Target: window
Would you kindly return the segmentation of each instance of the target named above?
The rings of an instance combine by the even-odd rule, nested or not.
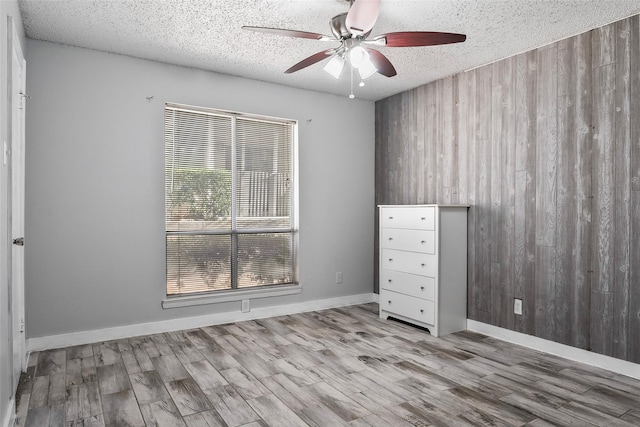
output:
[[[166,276],[167,296],[191,295],[218,291],[292,284],[296,283],[295,222],[295,195],[294,186],[296,122],[175,104],[165,104],[165,150]]]

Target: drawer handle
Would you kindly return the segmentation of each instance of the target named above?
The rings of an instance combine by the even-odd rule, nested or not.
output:
[[[394,239],[391,237],[389,237],[388,240],[391,241]]]
[[[425,264],[423,263],[422,262],[421,267],[425,267]]]
[[[392,280],[390,279],[388,279],[388,283],[392,283]]]
[[[420,313],[423,314],[424,314],[424,310],[422,309],[420,309]]]
[[[422,286],[420,287],[421,291],[424,291],[424,286]]]
[[[390,262],[392,262],[394,260],[390,258],[389,261]]]
[[[426,220],[426,217],[421,217],[421,220],[424,220],[422,221]]]
[[[427,241],[423,240],[422,239],[421,244],[425,244],[426,242]]]
[[[389,220],[393,220],[393,216],[391,216],[390,215]]]
[[[388,304],[391,305],[391,300],[390,301],[389,299]]]

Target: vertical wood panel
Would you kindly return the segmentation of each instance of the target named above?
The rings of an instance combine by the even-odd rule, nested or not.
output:
[[[410,95],[407,91],[399,95],[398,107],[400,124],[399,129],[400,137],[395,141],[396,149],[395,153],[396,163],[395,169],[398,182],[396,189],[400,189],[397,199],[397,203],[401,204],[410,203],[407,197],[408,191],[408,172],[409,167],[407,167],[407,134],[408,134],[405,105],[407,97]]]
[[[536,300],[535,323],[535,335],[545,339],[553,340],[556,326],[554,321],[555,317],[555,312],[558,308],[553,302],[553,297],[556,290],[555,276],[556,258],[556,250],[554,247],[540,246],[536,246],[536,285],[535,296]]]
[[[514,207],[515,219],[514,217],[515,231],[514,276],[514,297],[523,300],[523,314],[514,318],[514,330],[525,333],[533,333],[533,330],[527,327],[525,320],[536,318],[530,314],[535,298],[525,298],[525,291],[533,288],[532,282],[527,286],[525,271],[527,263],[525,256],[525,238],[526,204],[527,171],[523,170],[515,172],[515,194]]]
[[[453,199],[452,194],[457,184],[456,171],[457,173],[454,140],[453,121],[454,123],[453,79],[449,77],[438,81],[437,88],[437,118],[438,122],[437,129],[437,142],[438,162],[437,167],[439,179],[441,180],[437,186],[441,191],[438,198],[439,203],[449,204],[453,203]]]
[[[477,276],[474,284],[477,288],[478,314],[478,320],[489,323],[491,319],[490,311],[491,281],[491,225],[490,221],[491,205],[491,184],[490,180],[491,166],[491,106],[492,80],[490,67],[484,67],[475,70],[476,78],[476,141],[477,145],[476,154],[476,169],[477,173],[476,186],[477,206],[476,215],[476,237],[475,244],[476,258],[478,263]]]
[[[631,102],[630,107],[631,127],[630,131],[631,145],[631,187],[630,218],[630,272],[629,317],[630,321],[628,331],[629,343],[627,360],[640,364],[640,223],[640,120],[636,119],[640,116],[640,15],[630,18],[630,96]]]
[[[502,113],[503,95],[503,83],[504,77],[503,66],[503,61],[499,61],[491,65],[491,103],[490,107],[491,113],[491,129],[490,146],[491,160],[489,172],[490,176],[490,194],[491,198],[490,213],[490,240],[497,243],[502,241],[501,230],[501,193],[502,171],[503,166],[502,161],[502,148],[505,143],[504,141],[505,135],[502,134],[502,122],[504,118]],[[495,244],[491,246],[491,262],[500,263],[499,245]],[[492,290],[500,284],[492,282]],[[499,275],[495,277],[499,282]]]
[[[454,132],[455,130],[454,142],[457,154],[456,167],[453,168],[453,172],[456,176],[457,182],[457,195],[458,199],[453,203],[468,203],[468,192],[467,188],[468,184],[469,168],[468,158],[469,148],[469,144],[468,123],[471,119],[468,113],[469,103],[469,73],[462,73],[454,80],[455,84],[454,97],[455,105]]]
[[[424,86],[415,89],[415,97],[414,106],[416,113],[416,162],[414,176],[415,174],[417,180],[416,187],[416,204],[425,204],[425,165],[426,161],[425,154],[425,113],[424,93],[425,94]]]
[[[427,188],[427,195],[426,200],[430,203],[437,203],[436,187],[437,179],[437,171],[436,167],[437,163],[436,138],[437,121],[436,112],[436,83],[427,85],[427,99],[425,123],[425,146],[427,177],[426,190]]]
[[[630,117],[635,118],[640,117],[640,14],[630,18],[630,98],[631,102],[630,107]],[[633,191],[640,191],[640,120],[634,119],[631,124],[631,187]]]
[[[615,63],[613,63],[613,52],[616,47],[611,24],[593,32],[593,111],[592,115],[594,136],[592,177],[593,199],[592,279],[591,320],[591,350],[607,355],[612,355],[613,346],[610,336],[612,327],[613,285],[614,281],[613,260],[614,249],[613,244],[614,178],[614,144],[615,88]]]
[[[506,261],[501,258],[500,250],[504,244],[502,233],[502,207],[501,196],[502,170],[504,166],[502,160],[502,152],[506,135],[502,133],[504,116],[503,111],[503,95],[508,89],[503,87],[505,80],[503,61],[491,64],[491,114],[491,134],[490,145],[491,159],[489,171],[490,175],[490,205],[489,209],[490,221],[491,259],[491,323],[500,326],[504,325],[508,309],[502,302],[503,289],[500,275],[501,261]]]
[[[435,201],[438,203],[445,203],[443,196],[449,187],[445,185],[448,181],[444,175],[444,158],[443,147],[444,143],[443,138],[446,130],[444,128],[444,119],[446,108],[444,95],[446,80],[442,79],[435,82],[435,103],[434,107],[435,111],[434,136],[435,182]]]
[[[556,329],[555,341],[587,349],[589,337],[588,314],[590,310],[590,231],[591,202],[590,195],[591,157],[589,123],[590,125],[590,52],[590,34],[584,34],[558,43],[559,68],[558,79],[558,140],[564,142],[558,146],[558,170],[557,207],[558,217],[557,240],[556,279],[557,288],[556,297],[563,302],[563,306],[556,312],[556,325],[565,325]]]
[[[607,25],[593,30],[592,47],[593,63],[593,67],[596,68],[606,65],[615,63],[615,30],[613,25]]]
[[[515,57],[503,60],[503,83],[501,117],[501,143],[502,147],[501,154],[502,173],[501,192],[501,228],[502,242],[500,246],[501,272],[500,277],[503,296],[502,301],[505,307],[505,315],[502,319],[502,326],[511,329],[515,327],[515,319],[513,311],[513,301],[515,293],[515,274],[513,261],[515,250],[515,215],[514,211],[515,201],[515,123],[513,119],[515,114]]]
[[[593,31],[593,130],[594,134],[593,157],[593,218],[592,285],[591,316],[591,350],[607,355],[613,355],[613,346],[611,338],[613,321],[613,303],[614,265],[613,261],[614,249],[614,199],[615,195],[614,180],[614,134],[615,112],[615,41],[612,24]]]
[[[477,224],[476,187],[475,182],[477,174],[477,163],[476,120],[477,116],[476,111],[476,72],[465,73],[466,79],[466,87],[460,91],[466,91],[467,104],[464,112],[466,123],[465,138],[467,142],[467,151],[466,191],[467,195],[466,199],[460,199],[461,203],[468,203],[470,207],[468,214],[468,284],[475,283],[478,267],[478,252],[475,244],[475,240],[477,233]],[[468,286],[468,316],[472,318],[477,318],[478,306],[478,286]]]
[[[388,129],[385,124],[388,120],[385,113],[384,103],[375,103],[375,151],[374,168],[375,174],[374,197],[375,205],[381,204],[384,199],[384,184],[383,175],[380,171],[386,170],[383,153],[383,149],[387,147],[387,141],[383,138],[386,134],[385,129]],[[379,293],[379,260],[377,255],[379,251],[379,238],[378,233],[375,233],[374,240],[374,292]],[[374,226],[377,231],[379,228],[379,215],[374,208]]]
[[[514,203],[515,168],[514,91],[513,86],[515,57],[492,64],[492,146],[491,169],[491,241],[499,243],[492,245],[492,262],[498,273],[492,275],[491,291],[492,295],[492,323],[502,327],[514,328],[514,321],[512,303],[514,292],[512,255],[514,251],[514,220],[513,215]]]
[[[536,181],[536,245],[554,247],[556,242],[556,173],[557,141],[557,48],[555,44],[538,50],[538,69],[537,82],[538,86],[537,111],[537,145],[536,162],[537,166]]]
[[[575,96],[575,140],[578,148],[576,152],[579,160],[577,162],[576,195],[577,201],[576,256],[574,276],[575,281],[573,298],[572,327],[573,334],[571,344],[580,348],[587,349],[590,344],[590,328],[589,323],[590,301],[590,293],[592,281],[591,267],[592,215],[592,133],[591,129],[592,117],[591,105],[592,101],[591,44],[591,33],[586,33],[576,37],[575,50],[574,54],[576,79]]]
[[[592,290],[591,303],[591,314],[590,319],[591,333],[591,350],[605,355],[612,356],[613,352],[613,342],[610,335],[613,328],[613,293],[606,291]]]
[[[403,204],[414,204],[417,202],[416,191],[416,187],[417,178],[414,173],[416,168],[416,123],[415,116],[416,112],[414,102],[414,96],[415,90],[402,93],[401,109],[402,113],[401,124],[402,122],[402,132],[403,136],[401,141],[402,151],[400,155],[401,162],[398,166],[402,175],[403,194],[401,199]]]
[[[401,196],[401,191],[398,191],[398,182],[396,181],[397,175],[398,161],[396,153],[398,145],[398,139],[402,137],[399,112],[400,112],[399,103],[401,96],[397,95],[390,98],[389,103],[389,109],[392,113],[393,118],[392,122],[393,124],[390,132],[387,163],[388,167],[388,176],[387,181],[388,185],[387,190],[387,197],[388,203],[398,203]]]
[[[460,125],[458,121],[457,104],[459,97],[457,79],[458,81],[458,76],[452,76],[452,103],[450,113],[452,119],[450,140],[451,146],[452,144],[450,169],[451,195],[451,204],[457,204],[460,202],[460,198],[459,194],[460,190],[460,179],[459,172],[460,168],[459,163],[459,154],[458,133]]]
[[[564,302],[564,307],[556,312],[556,324],[570,326],[557,329],[554,339],[564,344],[569,344],[572,336],[570,302],[573,296],[573,291],[575,284],[573,274],[575,267],[574,261],[577,254],[574,250],[577,237],[575,228],[571,222],[577,219],[575,197],[576,186],[573,161],[576,156],[578,148],[573,137],[575,126],[575,92],[573,83],[575,75],[575,64],[573,60],[573,54],[575,39],[573,38],[558,42],[558,140],[566,142],[559,145],[558,153],[557,188],[557,221],[563,225],[557,228],[557,246],[556,273],[557,287],[556,298]]]
[[[537,114],[537,53],[533,51],[517,56],[517,64],[515,93],[516,99],[516,141],[515,166],[517,173],[516,177],[515,222],[515,251],[514,255],[515,283],[515,295],[523,300],[523,316],[516,316],[516,330],[533,335],[535,324],[535,215],[531,215],[535,210],[536,200],[535,196]]]
[[[630,35],[631,28],[629,19],[613,24],[616,43],[615,50],[615,91],[614,100],[615,104],[614,135],[614,177],[615,183],[614,202],[614,251],[613,258],[614,264],[613,305],[613,357],[626,358],[628,349],[629,303],[630,284],[629,279],[630,188],[631,184],[630,163],[631,150],[630,135]]]
[[[377,206],[384,198],[385,194],[384,175],[378,171],[386,170],[385,156],[383,154],[384,150],[388,145],[386,138],[386,130],[389,128],[384,124],[389,121],[385,113],[387,111],[383,102],[375,103],[375,156],[374,160],[375,182],[375,192],[374,199]]]
[[[631,214],[634,219],[631,223],[630,251],[634,258],[634,262],[631,263],[630,270],[630,281],[632,285],[630,288],[629,302],[630,312],[628,360],[636,363],[640,363],[640,285],[640,263],[638,259],[640,252],[640,221],[637,220],[640,218],[640,191],[632,191],[631,196]]]
[[[385,197],[386,203],[394,203],[395,187],[395,183],[393,179],[395,171],[395,138],[397,138],[398,132],[398,125],[399,121],[397,115],[397,108],[395,108],[394,102],[398,97],[396,96],[389,99],[387,111],[391,126],[387,133],[388,137],[387,136],[386,157],[385,162],[386,166],[385,173],[387,174],[386,179]]]
[[[614,252],[614,200],[615,196],[614,159],[615,88],[615,64],[607,64],[593,68],[593,119],[594,137],[593,154],[594,158],[593,167],[593,238],[592,264],[593,268],[592,283],[591,324],[591,348],[595,351],[609,356],[613,355],[612,329],[613,321],[612,316],[614,272],[613,256]],[[614,49],[612,37],[609,30],[599,30],[593,32],[594,44],[594,61],[603,51],[610,52]]]

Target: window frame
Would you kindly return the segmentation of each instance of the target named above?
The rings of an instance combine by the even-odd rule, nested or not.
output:
[[[168,295],[167,247],[165,243],[165,272],[163,308],[173,308],[204,304],[218,303],[257,298],[289,295],[301,293],[299,281],[298,248],[299,235],[298,222],[299,203],[298,162],[298,120],[196,106],[167,102],[163,110],[164,121],[168,110],[173,110],[227,117],[231,118],[231,226],[229,230],[195,230],[169,231],[167,226],[166,207],[166,172],[167,164],[165,159],[165,200],[163,205],[165,209],[165,242],[169,236],[194,235],[228,235],[231,239],[231,288],[172,295]],[[292,126],[291,157],[290,173],[292,178],[290,209],[290,224],[288,228],[237,228],[237,219],[239,202],[237,198],[239,182],[237,150],[238,144],[236,123],[239,118],[243,120],[251,120],[281,124],[288,124]],[[238,287],[238,269],[237,244],[239,236],[254,234],[278,234],[291,234],[291,260],[293,281],[289,283]],[[162,123],[166,133],[166,122]]]

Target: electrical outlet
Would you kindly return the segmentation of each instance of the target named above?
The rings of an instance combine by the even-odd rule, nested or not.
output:
[[[514,314],[518,315],[522,315],[522,299],[516,299],[518,298],[514,299]]]
[[[241,311],[244,313],[250,312],[250,300],[246,299],[248,300],[242,300],[241,305]]]
[[[337,272],[336,275],[336,284],[342,284],[343,282],[343,273],[341,272]]]

